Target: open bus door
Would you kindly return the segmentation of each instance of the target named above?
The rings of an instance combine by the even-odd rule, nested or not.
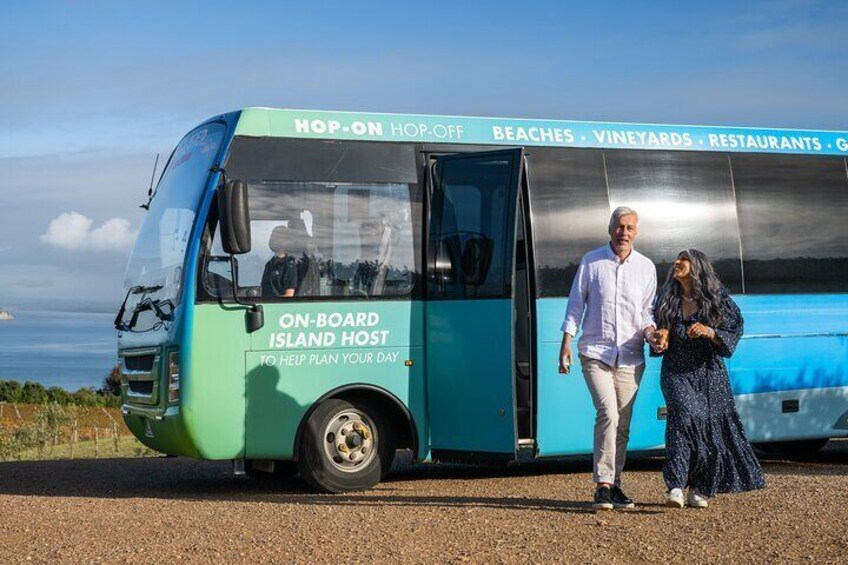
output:
[[[523,150],[512,150],[432,156],[430,160],[430,220],[428,234],[427,263],[426,348],[431,453],[435,459],[502,459],[515,457],[517,445],[513,334],[513,272],[516,235],[516,212],[524,171]]]

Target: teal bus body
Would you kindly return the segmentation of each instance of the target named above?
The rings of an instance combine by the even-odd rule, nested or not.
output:
[[[198,200],[188,212],[159,212],[150,259],[171,265],[162,276],[164,290],[132,291],[133,285],[158,285],[156,277],[136,281],[132,258],[127,277],[129,313],[146,297],[155,299],[174,285],[172,317],[162,321],[150,311],[139,312],[139,326],[120,328],[118,349],[123,365],[124,417],[132,432],[148,446],[166,453],[209,459],[296,461],[309,417],[327,398],[366,399],[392,412],[400,447],[412,448],[416,459],[516,458],[523,446],[539,457],[591,453],[594,408],[578,368],[570,377],[557,373],[557,362],[567,289],[543,295],[543,276],[538,261],[541,227],[534,223],[542,205],[534,200],[534,146],[606,151],[768,154],[846,159],[848,134],[835,132],[592,123],[249,109],[217,117],[194,130],[195,140],[175,151],[176,167],[195,166]],[[237,139],[260,142],[273,138],[340,143],[364,140],[358,151],[395,142],[434,155],[514,147],[529,164],[515,182],[526,229],[530,287],[528,291],[530,394],[521,416],[516,368],[516,273],[506,273],[508,295],[433,298],[431,263],[423,254],[431,219],[419,211],[421,225],[414,251],[422,259],[417,290],[378,300],[347,294],[324,300],[263,301],[264,325],[252,333],[246,328],[245,309],[223,295],[214,300],[202,294],[209,268],[219,188],[227,179],[207,164],[228,169]],[[728,361],[731,382],[748,436],[754,443],[848,436],[848,293],[734,292],[745,319],[745,334],[735,356]],[[659,387],[660,359],[650,357],[638,395],[629,446],[636,451],[663,447],[665,403]],[[425,165],[416,160],[417,184],[430,186]],[[166,243],[171,236],[186,240],[168,251]],[[160,180],[159,191],[183,190]],[[845,276],[840,262],[832,276]],[[336,183],[326,183],[326,190],[339,190]],[[518,234],[510,224],[504,233]]]

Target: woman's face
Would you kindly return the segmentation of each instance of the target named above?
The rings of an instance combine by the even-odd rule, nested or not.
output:
[[[677,280],[682,282],[689,279],[691,274],[691,263],[687,256],[681,253],[673,263],[673,275]]]

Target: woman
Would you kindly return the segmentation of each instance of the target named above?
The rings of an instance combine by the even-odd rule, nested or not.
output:
[[[692,507],[707,508],[709,498],[720,492],[739,492],[765,487],[765,477],[746,437],[736,409],[723,357],[732,356],[743,330],[743,320],[739,309],[719,280],[709,259],[700,251],[691,249],[680,252],[669,272],[655,302],[655,315],[659,328],[654,335],[654,354],[663,354],[661,385],[668,411],[666,434],[667,453],[663,473],[667,487],[666,506],[684,507],[683,489],[689,488],[685,503]]]

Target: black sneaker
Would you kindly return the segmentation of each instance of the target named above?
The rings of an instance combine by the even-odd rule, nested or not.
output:
[[[602,486],[596,490],[592,507],[595,511],[604,510],[612,510],[614,507],[610,487],[606,486]]]
[[[617,486],[613,486],[610,490],[611,490],[611,494],[610,498],[614,508],[634,508],[635,504],[630,498],[625,495],[621,488]]]

